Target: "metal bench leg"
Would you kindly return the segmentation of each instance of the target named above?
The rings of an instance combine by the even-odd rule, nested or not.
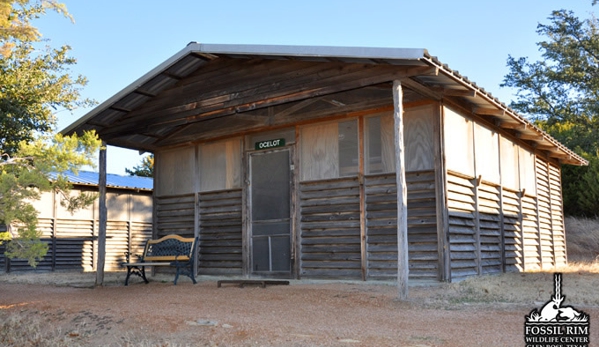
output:
[[[128,282],[131,274],[132,268],[131,266],[127,266],[127,275],[125,281],[125,286],[128,286]]]
[[[179,277],[180,269],[177,265],[176,275],[174,281],[174,285],[178,284],[177,283],[178,277]]]
[[[145,266],[137,267],[139,266],[127,266],[127,274],[125,282],[125,286],[128,286],[128,284],[131,274],[133,274],[142,278],[147,285],[149,282],[146,277],[145,272]]]
[[[176,269],[176,275],[174,281],[174,285],[176,285],[178,280],[179,275],[182,274],[187,276],[192,280],[193,284],[197,284],[192,268],[192,263],[186,264],[175,263]]]
[[[141,276],[147,285],[149,282],[146,277],[145,272],[145,266],[141,266]]]
[[[197,284],[197,282],[194,275],[193,269],[190,269],[190,277],[192,280],[193,284]]]

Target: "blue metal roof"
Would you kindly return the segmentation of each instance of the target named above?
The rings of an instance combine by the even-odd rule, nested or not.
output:
[[[142,190],[146,190],[150,191],[153,190],[153,178],[134,176],[129,176],[113,174],[107,174],[107,187],[114,188]],[[97,186],[99,181],[99,172],[79,171],[77,176],[72,171],[67,171],[62,174],[66,176],[70,183],[77,185]],[[57,178],[57,173],[51,173],[51,178]]]

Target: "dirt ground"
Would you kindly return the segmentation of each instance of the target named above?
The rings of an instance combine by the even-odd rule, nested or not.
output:
[[[104,287],[93,287],[94,274],[52,273],[22,276],[10,274],[0,274],[0,319],[21,319],[17,324],[35,322],[52,333],[63,336],[71,345],[94,346],[414,346],[524,346],[523,330],[524,316],[541,303],[517,303],[469,302],[463,299],[463,293],[454,293],[456,286],[443,284],[410,287],[410,301],[398,302],[396,287],[389,283],[355,282],[291,281],[291,285],[238,287],[230,284],[217,288],[216,278],[203,278],[194,286],[188,278],[182,278],[175,287],[170,276],[160,275],[146,285],[136,278],[125,288],[121,274],[106,278]],[[599,341],[599,329],[595,328],[599,313],[599,306],[577,306],[591,316],[591,346]]]

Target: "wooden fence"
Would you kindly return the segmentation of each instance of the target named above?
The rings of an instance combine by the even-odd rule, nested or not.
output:
[[[39,218],[38,223],[38,228],[42,233],[41,240],[48,245],[48,251],[46,255],[39,263],[35,269],[29,266],[27,261],[22,259],[8,259],[4,254],[5,247],[0,246],[0,271],[10,272],[15,271],[50,271],[63,270],[94,271],[97,254],[98,221],[94,220]],[[152,224],[145,222],[108,220],[107,225],[106,256],[105,271],[117,271],[122,270],[119,264],[125,260],[125,251],[134,254],[142,254],[146,240],[152,237]]]

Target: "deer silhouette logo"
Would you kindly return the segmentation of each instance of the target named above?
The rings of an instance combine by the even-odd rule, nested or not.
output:
[[[588,321],[588,315],[582,312],[580,312],[570,306],[560,306],[566,297],[561,295],[561,273],[555,273],[554,278],[555,292],[553,297],[538,311],[534,308],[526,318],[528,322],[584,322]]]

